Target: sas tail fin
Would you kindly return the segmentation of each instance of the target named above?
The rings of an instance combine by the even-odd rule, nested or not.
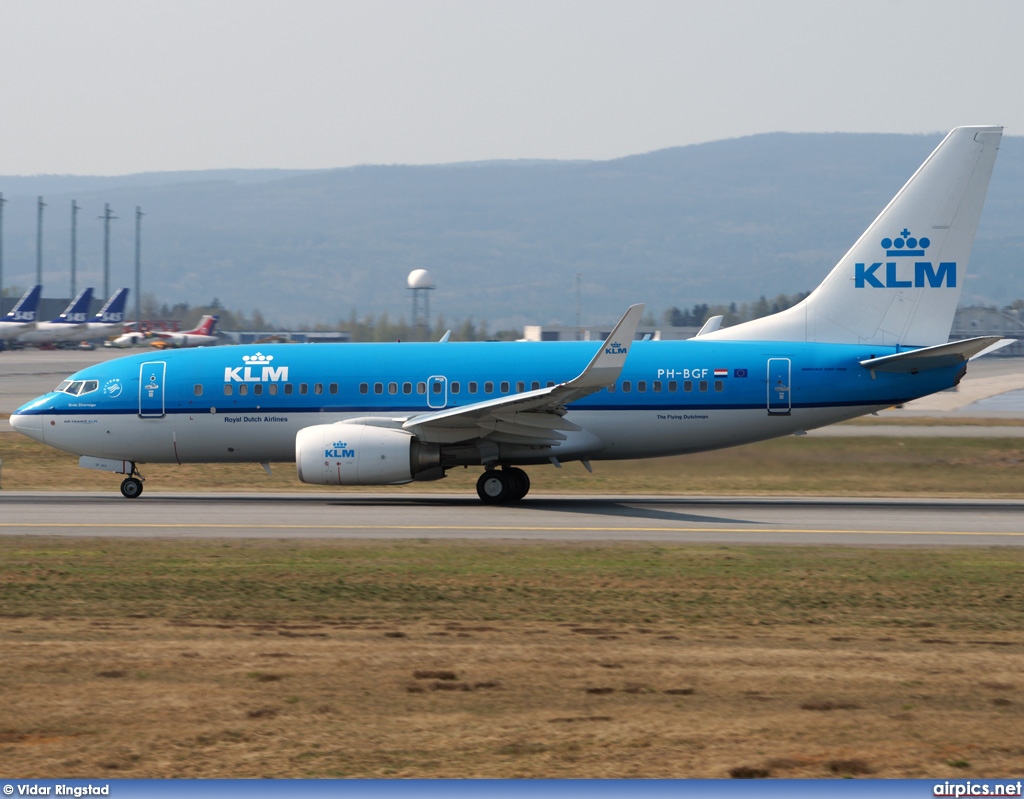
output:
[[[1002,132],[1002,127],[959,127],[950,132],[817,288],[801,303],[780,313],[707,334],[708,339],[753,339],[922,346],[947,342]]]
[[[92,320],[95,322],[109,324],[121,324],[124,320],[124,315],[129,289],[127,288],[121,288],[110,297],[106,303]]]
[[[81,291],[71,302],[62,314],[51,322],[55,323],[68,324],[80,324],[88,322],[88,314],[89,306],[92,300],[93,288],[89,287]]]
[[[39,300],[41,295],[42,288],[42,284],[36,284],[23,295],[11,310],[4,318],[6,321],[28,323],[35,322]]]

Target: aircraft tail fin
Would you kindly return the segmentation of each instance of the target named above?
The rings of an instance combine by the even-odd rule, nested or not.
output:
[[[41,294],[42,288],[42,284],[36,284],[23,295],[11,310],[4,318],[8,321],[20,322],[27,323],[36,321],[37,310]]]
[[[71,302],[62,314],[57,318],[51,321],[55,323],[70,324],[80,324],[88,321],[88,314],[89,306],[92,300],[93,288],[89,287],[82,290]]]
[[[218,315],[207,315],[202,317],[199,323],[195,329],[187,332],[190,334],[203,335],[214,335],[214,331],[219,320]]]
[[[128,288],[121,288],[111,296],[94,318],[95,322],[107,324],[119,324],[123,322],[125,309],[129,290]]]
[[[773,315],[707,334],[710,339],[756,339],[919,346],[947,342],[1002,133],[1002,127],[958,127],[949,133],[822,282],[807,298],[794,307]]]

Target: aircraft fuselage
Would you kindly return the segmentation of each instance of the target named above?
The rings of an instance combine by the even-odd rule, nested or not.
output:
[[[17,411],[18,429],[33,434],[53,447],[81,455],[152,463],[293,461],[297,432],[306,427],[357,418],[396,419],[559,384],[573,377],[593,355],[598,343],[473,342],[469,343],[333,344],[240,346],[141,354],[99,363],[68,377],[64,390],[48,393]],[[604,389],[568,405],[565,419],[584,429],[549,447],[500,441],[502,462],[534,463],[557,460],[653,457],[732,446],[822,426],[914,399],[957,384],[963,364],[916,374],[870,373],[858,361],[895,352],[894,348],[773,342],[690,342],[636,342],[613,390]],[[480,462],[472,455],[461,455],[451,463]],[[443,446],[456,450],[458,441],[438,441]]]

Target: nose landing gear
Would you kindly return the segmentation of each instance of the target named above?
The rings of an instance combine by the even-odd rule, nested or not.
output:
[[[120,487],[121,492],[124,497],[129,499],[136,498],[143,492],[143,484],[140,479],[133,477],[128,477],[123,480]]]
[[[136,498],[142,494],[144,479],[138,471],[135,463],[131,463],[131,470],[126,478],[122,482],[120,488],[121,493],[125,498],[132,499]]]
[[[526,472],[516,467],[497,469],[492,468],[485,471],[478,480],[476,486],[478,495],[485,504],[505,504],[519,501],[528,493],[530,486],[530,481]]]

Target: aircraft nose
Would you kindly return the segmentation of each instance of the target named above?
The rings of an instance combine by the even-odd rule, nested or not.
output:
[[[38,414],[24,414],[16,412],[9,417],[10,426],[16,431],[36,440],[43,441],[43,416]]]

